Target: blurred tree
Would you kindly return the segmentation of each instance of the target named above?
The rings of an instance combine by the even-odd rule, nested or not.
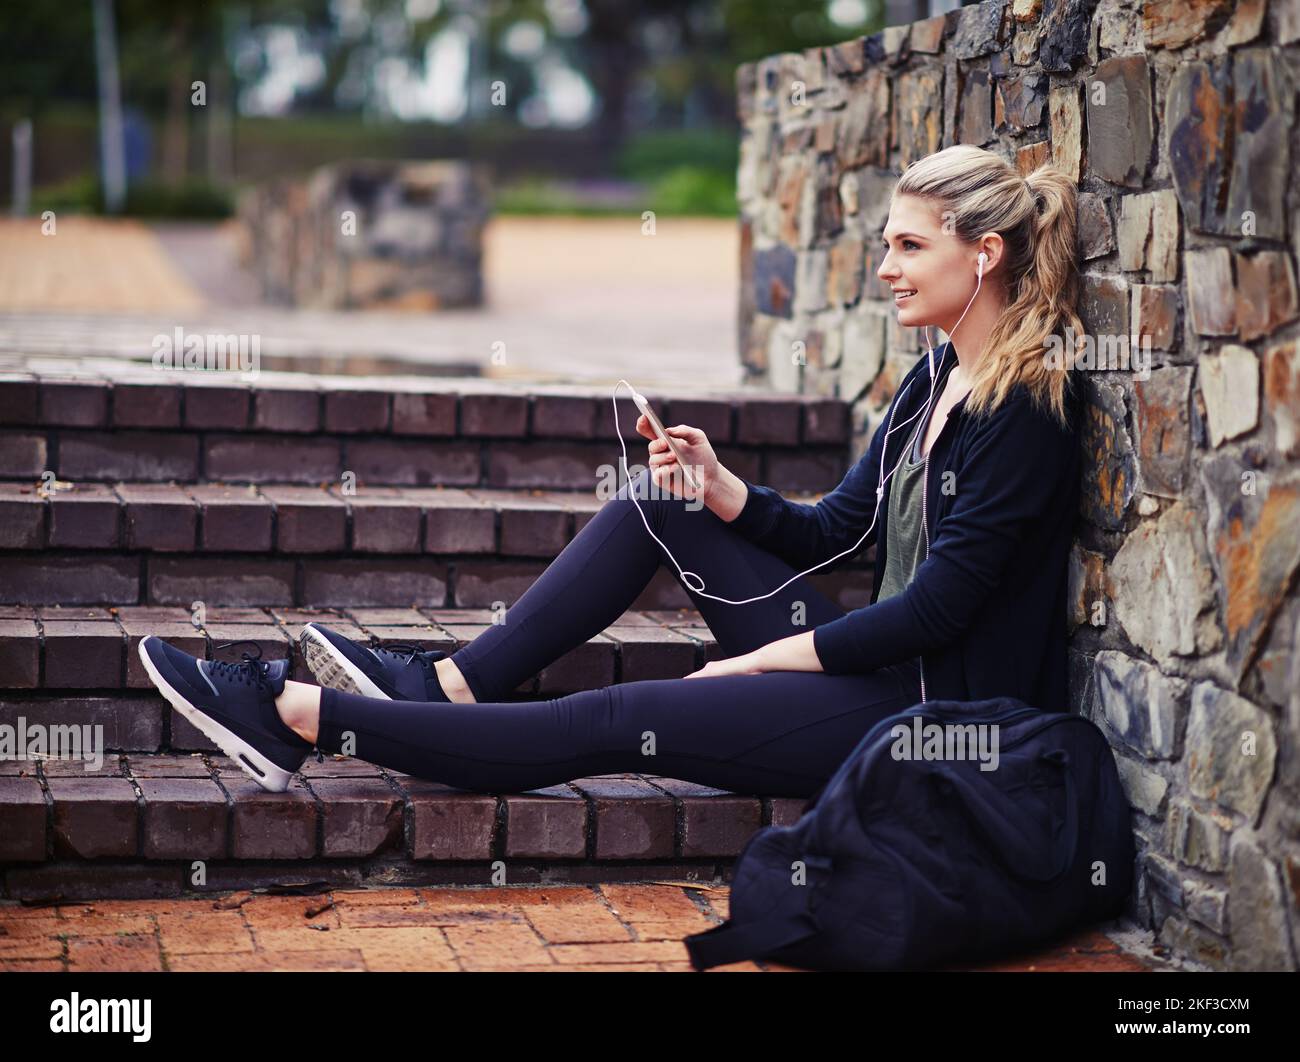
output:
[[[37,116],[52,102],[59,99],[94,100],[96,89],[91,4],[83,2],[54,5],[6,0],[0,30],[0,105],[8,118],[24,115]]]
[[[658,120],[673,116],[679,124],[733,125],[735,120],[735,67],[762,56],[838,42],[877,31],[883,26],[883,0],[863,0],[861,21],[848,26],[831,20],[828,0],[584,0],[591,21],[581,43],[586,46],[586,66],[602,105],[597,122],[601,143],[611,150],[622,142],[635,123],[628,119],[633,86],[644,76],[652,84]],[[693,105],[694,124],[685,120]]]
[[[163,119],[162,154],[164,175],[178,181],[189,171],[193,81],[227,84],[235,97],[276,74],[276,46],[288,30],[319,64],[320,78],[290,86],[285,114],[353,113],[393,117],[392,76],[404,72],[412,79],[424,72],[431,43],[450,30],[471,38],[465,91],[473,103],[464,120],[520,120],[519,107],[540,88],[540,56],[561,60],[588,80],[598,101],[594,122],[600,144],[611,153],[635,130],[648,126],[734,125],[734,68],[760,56],[838,42],[879,29],[883,22],[883,0],[533,0],[115,0],[124,102]],[[0,0],[0,107],[6,117],[33,116],[57,101],[94,102],[95,86],[90,2],[82,0],[53,4]],[[528,57],[509,47],[511,33],[522,23],[535,23],[544,37],[540,52]],[[505,108],[485,107],[483,99],[496,79],[510,87]]]
[[[222,90],[230,91],[229,27],[238,20],[294,18],[328,6],[325,0],[116,0],[124,98],[146,112],[164,115],[161,143],[161,177],[168,184],[181,184],[191,174],[191,119],[211,118],[215,110],[232,108],[231,98],[222,98]],[[202,106],[196,104],[195,82],[201,82]]]

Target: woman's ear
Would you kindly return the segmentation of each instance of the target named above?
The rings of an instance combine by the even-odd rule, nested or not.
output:
[[[983,276],[988,277],[1002,261],[1005,251],[1005,244],[1001,235],[995,232],[986,234],[982,237],[976,253],[982,252],[988,256],[983,266]]]

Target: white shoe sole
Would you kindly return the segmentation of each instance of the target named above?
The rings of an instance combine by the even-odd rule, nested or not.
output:
[[[255,781],[269,791],[282,793],[291,784],[294,772],[287,771],[269,760],[256,749],[190,702],[163,679],[146,651],[148,636],[140,641],[138,651],[144,666],[154,684],[174,708],[215,744]]]
[[[299,644],[306,664],[321,685],[364,696],[385,699],[392,698],[382,690],[311,624],[307,624],[300,633]]]

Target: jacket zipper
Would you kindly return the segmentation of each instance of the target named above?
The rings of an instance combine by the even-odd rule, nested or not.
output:
[[[898,406],[913,382],[909,380],[902,393],[895,396],[895,400],[891,404],[882,451],[882,465],[889,465],[888,440],[892,432],[892,423]],[[885,537],[882,533],[883,525],[877,531],[877,552],[885,548]],[[883,487],[877,495],[877,518],[879,518],[879,507],[883,502]],[[889,517],[887,507],[885,513],[885,520]],[[887,550],[883,559],[887,560]]]
[[[891,405],[883,447],[882,460],[885,465],[889,464],[888,440],[892,432],[892,424],[899,404],[909,389],[913,381],[909,380],[901,392],[897,394]],[[926,558],[928,558],[929,548],[928,529],[926,523],[925,485],[928,474],[928,465],[929,453],[927,450],[923,472],[923,527],[926,539]],[[919,657],[921,669],[922,704],[926,701],[923,661]],[[877,551],[885,547],[885,535],[881,534],[883,527],[877,533]],[[877,499],[878,507],[883,501],[883,493]],[[946,354],[941,356],[940,365],[942,366]],[[885,559],[887,562],[887,550]]]
[[[927,496],[928,492],[928,467],[929,459],[933,446],[926,449],[923,463],[922,502],[923,529],[925,544],[925,559],[928,559],[930,544],[928,529]],[[920,669],[921,703],[925,703],[927,699],[924,671],[924,655],[922,651],[918,656],[918,661]],[[928,416],[927,423],[922,427],[928,432]],[[923,436],[920,443],[924,444]],[[936,437],[935,444],[939,441]],[[932,410],[930,416],[934,416]]]
[[[928,466],[930,454],[933,449],[933,445],[926,450],[923,464],[922,501],[923,530],[925,543],[925,555],[924,559],[928,560],[930,549],[930,542],[928,528],[927,498],[928,492]],[[925,703],[927,699],[924,671],[924,653],[919,653],[918,660],[920,669],[921,703]],[[947,427],[947,418],[940,432],[940,437],[936,437],[934,445],[938,444],[940,438]],[[928,423],[924,426],[928,431]]]
[[[928,467],[930,452],[934,447],[929,447],[926,452],[924,460],[922,488],[923,530],[925,542],[925,559],[928,559],[930,546],[928,530],[927,507]],[[924,671],[924,653],[922,652],[917,655],[920,668],[921,704],[925,703],[927,699]]]

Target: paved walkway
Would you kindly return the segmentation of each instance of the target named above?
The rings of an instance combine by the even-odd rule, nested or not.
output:
[[[0,902],[0,971],[282,971],[313,970],[398,971],[692,971],[682,937],[709,929],[726,918],[729,886],[666,882],[657,883],[499,887],[340,889],[309,896],[240,892],[177,900],[120,900],[40,906]],[[993,964],[953,967],[965,970],[1038,971],[1141,971],[1159,968],[1159,960],[1124,950],[1107,934],[1090,928],[1049,949]],[[711,971],[799,971],[787,965],[763,961],[730,964]]]
[[[655,236],[641,235],[639,219],[495,217],[484,232],[485,307],[432,314],[298,311],[258,304],[250,278],[238,266],[233,224],[143,226],[138,223],[68,217],[59,219],[56,236],[40,236],[39,219],[0,221],[0,351],[148,358],[154,337],[182,327],[187,333],[259,335],[265,367],[319,371],[475,373],[497,378],[613,385],[621,376],[646,387],[734,387],[742,380],[735,340],[739,242],[736,222],[712,219],[660,219]],[[504,364],[492,361],[497,350],[504,350]]]
[[[0,312],[33,311],[44,314],[60,314],[72,311],[110,314],[164,310],[176,313],[191,313],[204,304],[204,297],[170,258],[155,235],[142,223],[131,220],[108,220],[71,215],[55,217],[53,233],[45,234],[42,219],[0,218]]]

